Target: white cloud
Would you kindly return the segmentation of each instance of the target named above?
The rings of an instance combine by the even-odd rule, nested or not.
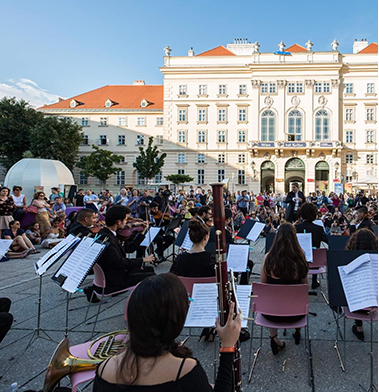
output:
[[[58,102],[59,96],[39,87],[37,83],[29,79],[21,78],[17,81],[10,79],[3,83],[0,82],[0,99],[4,97],[15,97],[18,99],[23,99],[28,102],[34,107],[39,107],[44,105],[53,103]]]

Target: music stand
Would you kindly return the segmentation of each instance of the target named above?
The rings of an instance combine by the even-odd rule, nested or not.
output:
[[[253,227],[255,225],[256,221],[249,219],[247,219],[240,229],[237,234],[238,237],[245,239]]]
[[[276,234],[277,233],[267,233],[266,235],[265,252],[266,253],[268,253],[271,248],[275,238]]]
[[[173,249],[172,253],[167,256],[167,257],[171,257],[172,255],[172,261],[174,262],[176,258],[175,246],[175,242],[176,234],[174,230],[175,229],[180,226],[180,224],[183,218],[181,217],[183,216],[179,216],[177,217],[172,219],[168,226],[166,230],[166,234],[167,233],[171,231],[172,232],[174,236]]]
[[[176,238],[175,242],[174,243],[176,246],[181,247],[186,236],[188,229],[189,221],[186,220],[183,224],[179,233]]]
[[[329,234],[328,239],[329,251],[340,250],[345,250],[346,246],[347,243],[350,238],[349,236],[330,236]]]

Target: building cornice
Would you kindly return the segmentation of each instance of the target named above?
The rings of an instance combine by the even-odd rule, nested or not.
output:
[[[102,108],[96,109],[95,108],[89,109],[90,108],[76,109],[65,108],[59,109],[44,109],[43,107],[36,110],[45,113],[50,114],[71,113],[69,114],[81,113],[79,114],[88,113],[131,113],[135,114],[139,113],[143,114],[152,113],[163,113],[164,109],[120,109],[122,108],[116,109],[106,109]]]

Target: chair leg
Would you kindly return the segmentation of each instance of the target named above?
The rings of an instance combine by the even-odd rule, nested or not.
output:
[[[340,364],[341,369],[344,373],[345,371],[345,369],[343,361],[339,350],[338,343],[339,326],[338,317],[335,319],[336,325],[336,339],[334,344],[334,348],[336,351]],[[344,341],[346,340],[346,336],[343,337]],[[334,316],[334,313],[333,314]]]
[[[343,346],[343,361],[346,365],[346,317],[344,317],[343,324],[344,337]]]
[[[216,375],[217,370],[217,340],[215,337],[214,342],[214,361],[213,365],[214,377],[214,383],[215,385],[217,374]]]
[[[90,340],[92,340],[95,332],[95,329],[97,322],[101,307],[104,296],[104,292],[105,290],[103,287],[102,292],[102,294],[101,299],[99,303],[98,309],[95,320]]]
[[[254,369],[256,365],[258,357],[260,351],[262,346],[263,334],[263,327],[261,327],[261,331],[260,346],[256,351],[254,355],[254,358],[252,366],[250,372],[248,380],[248,383],[250,383],[253,375]]]
[[[253,342],[254,330],[254,322],[253,320],[252,325],[250,341],[249,355],[249,359],[248,363],[250,367],[251,365],[252,349]],[[254,313],[252,317],[254,318]]]
[[[91,305],[91,301],[92,301],[94,295],[94,291],[92,291],[90,301],[88,304],[87,309],[85,316],[84,323],[86,323],[88,319],[87,319],[89,311]]]

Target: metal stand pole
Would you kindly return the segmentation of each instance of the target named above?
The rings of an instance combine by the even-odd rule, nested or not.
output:
[[[66,292],[66,316],[65,333],[65,338],[68,338],[68,333],[69,315],[69,304],[70,296],[69,292]]]

